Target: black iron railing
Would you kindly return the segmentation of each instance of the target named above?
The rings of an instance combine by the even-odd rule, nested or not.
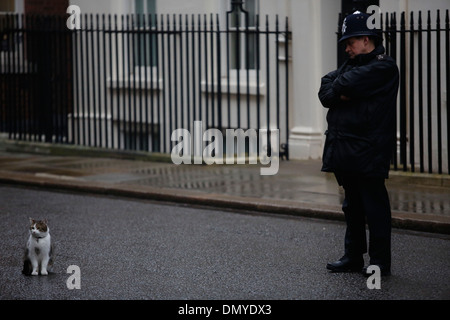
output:
[[[257,129],[264,128],[280,130],[280,141],[287,151],[289,127],[289,29],[287,17],[281,24],[277,17],[270,19],[266,15],[263,23],[257,15],[252,21],[239,0],[225,16],[211,15],[80,15],[80,29],[69,30],[66,25],[67,16],[62,17],[7,15],[0,20],[0,32],[3,38],[0,60],[0,132],[7,133],[10,139],[75,144],[95,147],[169,153],[172,147],[171,134],[177,128],[193,130],[194,120],[202,121],[204,129],[213,128],[224,130],[228,128]]]

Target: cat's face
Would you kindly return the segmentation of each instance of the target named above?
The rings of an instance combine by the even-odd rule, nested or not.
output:
[[[38,237],[36,238],[45,237],[48,233],[49,229],[47,224],[47,220],[35,220],[30,218],[30,232],[33,237]]]

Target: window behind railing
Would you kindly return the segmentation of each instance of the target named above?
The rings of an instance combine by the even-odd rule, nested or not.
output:
[[[230,46],[229,50],[230,60],[230,68],[244,70],[248,69],[252,70],[256,69],[256,52],[257,48],[256,33],[257,16],[259,15],[259,0],[247,0],[235,10],[230,10],[228,13],[230,36]],[[247,36],[243,36],[244,33]]]
[[[135,52],[134,62],[135,66],[148,67],[152,67],[156,66],[156,35],[150,32],[155,29],[156,24],[155,17],[157,12],[156,9],[156,0],[134,0],[135,17],[134,26],[135,29],[141,31],[148,31],[146,32],[137,34],[134,53]]]

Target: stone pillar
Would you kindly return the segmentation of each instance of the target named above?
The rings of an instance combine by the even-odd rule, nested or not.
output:
[[[292,104],[290,112],[292,116],[289,143],[289,153],[291,159],[318,159],[322,156],[324,136],[326,125],[325,117],[326,111],[321,105],[317,95],[319,90],[321,77],[328,72],[336,68],[336,37],[337,23],[340,6],[340,1],[324,0],[298,0],[291,2],[291,23],[293,35],[292,44]]]

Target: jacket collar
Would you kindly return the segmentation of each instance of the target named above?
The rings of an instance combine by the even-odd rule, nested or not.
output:
[[[350,59],[350,64],[362,65],[367,63],[371,60],[376,56],[384,53],[386,51],[385,50],[384,46],[380,45],[379,45],[372,51],[370,53],[357,55],[354,59]]]

